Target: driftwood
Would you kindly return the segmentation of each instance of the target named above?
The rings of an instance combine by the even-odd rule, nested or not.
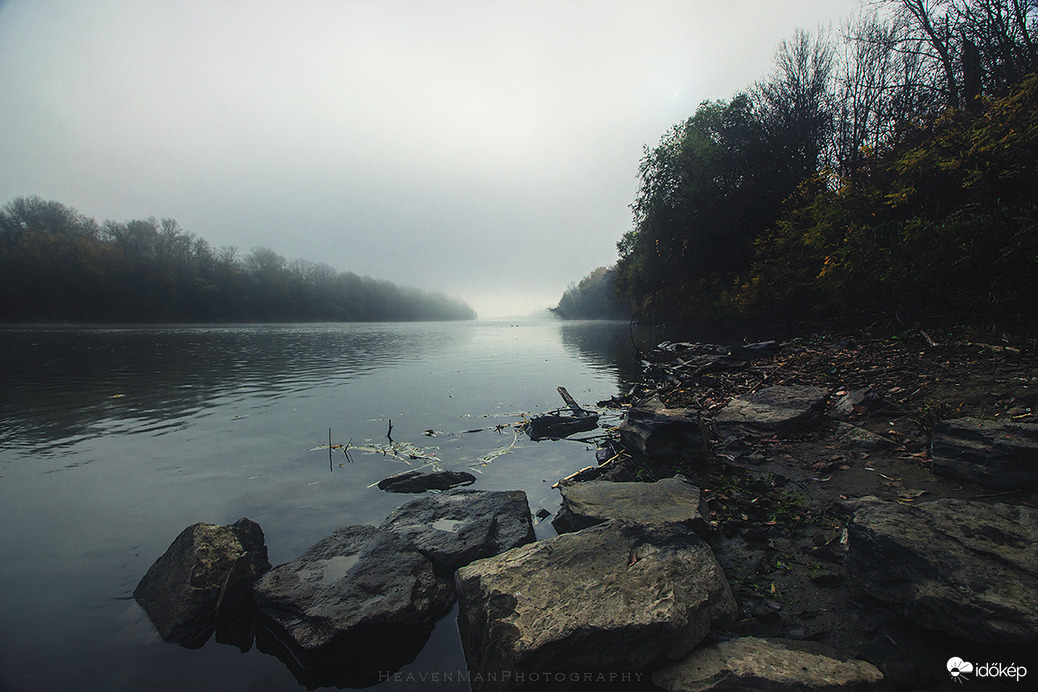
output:
[[[578,417],[557,415],[548,415],[538,416],[530,419],[526,428],[531,440],[550,439],[556,439],[563,438],[576,433],[590,431],[598,427],[598,414],[590,414],[585,416]]]
[[[590,412],[582,408],[568,392],[565,388],[560,386],[558,392],[573,413],[572,415],[547,414],[531,418],[527,424],[526,429],[531,440],[550,439],[560,439],[576,433],[589,431],[598,427],[598,414]]]
[[[582,417],[589,415],[589,412],[580,407],[573,397],[569,394],[565,387],[559,386],[557,389],[560,395],[573,412],[575,416]]]

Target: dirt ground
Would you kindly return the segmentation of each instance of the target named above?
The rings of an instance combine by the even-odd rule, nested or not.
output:
[[[883,436],[894,443],[885,449],[863,449],[838,439],[833,420],[793,437],[749,437],[733,444],[714,437],[715,460],[704,468],[680,461],[657,465],[631,459],[612,464],[611,479],[651,481],[680,472],[701,488],[711,510],[713,547],[742,607],[742,618],[719,637],[748,635],[816,640],[878,665],[897,689],[956,689],[944,666],[951,656],[1028,665],[1038,676],[1038,658],[1035,651],[956,640],[918,628],[893,609],[869,598],[848,579],[843,566],[846,516],[841,510],[842,499],[871,495],[905,504],[947,497],[1038,506],[1038,494],[1031,491],[999,491],[936,476],[931,469],[929,450],[934,425],[941,420],[966,416],[1038,423],[1038,343],[1031,338],[915,333],[899,338],[821,337],[784,342],[779,349],[742,366],[723,363],[668,377],[666,365],[649,370],[657,375],[635,397],[656,392],[668,406],[696,406],[710,420],[731,398],[774,385],[806,384],[829,388],[831,403],[848,391],[869,390],[872,401],[851,411],[848,422]],[[1022,689],[1015,681],[999,686],[971,679],[970,689]],[[674,355],[656,352],[654,357],[673,361]]]

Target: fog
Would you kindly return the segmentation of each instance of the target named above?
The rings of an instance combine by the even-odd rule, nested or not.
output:
[[[290,259],[302,259],[466,299],[482,317],[523,314],[555,304],[568,284],[616,258],[616,241],[630,228],[637,169],[645,145],[654,146],[669,127],[692,114],[703,100],[729,97],[769,73],[776,44],[799,28],[834,25],[857,11],[858,0],[495,1],[309,0],[282,1],[0,0],[0,204],[31,194],[65,203],[96,219],[176,218],[184,228],[218,246],[267,247]]]

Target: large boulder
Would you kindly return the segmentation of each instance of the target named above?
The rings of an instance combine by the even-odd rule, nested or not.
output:
[[[234,619],[248,603],[252,583],[270,569],[263,532],[259,525],[245,517],[229,526],[197,523],[185,528],[164,553],[154,562],[133,592],[134,598],[144,609],[161,636],[167,641],[191,645],[203,644],[218,624]]]
[[[447,490],[459,486],[470,485],[476,481],[476,477],[472,473],[453,471],[423,472],[416,470],[410,470],[384,479],[378,482],[377,487],[387,492],[400,493],[421,493],[430,490]]]
[[[559,485],[563,500],[561,509],[553,524],[559,533],[577,531],[613,519],[621,519],[644,524],[653,524],[669,522],[685,522],[701,536],[707,533],[709,512],[698,488],[692,485],[682,477],[678,476],[651,483],[627,482],[614,482],[599,480]]]
[[[621,441],[625,448],[649,457],[668,458],[683,456],[690,457],[695,461],[705,460],[708,456],[708,433],[697,410],[684,408],[667,408],[657,396],[636,403],[628,410],[624,420],[619,427]]]
[[[678,524],[643,525],[614,520],[584,530],[526,545],[460,568],[454,578],[459,601],[459,625],[469,669],[475,672],[512,671],[512,676],[492,688],[509,689],[518,675],[591,671],[634,671],[654,663],[683,657],[703,639],[715,623],[729,623],[738,611],[730,587],[709,546],[686,526]]]
[[[925,628],[976,641],[1021,644],[1038,642],[1038,517],[1038,510],[1029,507],[951,499],[903,505],[870,497],[846,502],[846,507],[855,513],[848,527],[847,576],[876,599],[899,606],[910,620]]]
[[[786,434],[806,428],[818,421],[825,410],[829,390],[811,386],[774,386],[732,399],[714,419],[718,429],[742,429],[758,432]]]
[[[964,418],[941,421],[936,428],[932,444],[933,471],[938,474],[997,488],[1038,490],[1038,424]]]
[[[273,634],[288,646],[304,666],[317,665],[333,658],[354,661],[361,667],[380,658],[389,650],[398,651],[416,643],[420,648],[435,621],[448,609],[453,599],[450,585],[436,576],[430,561],[398,535],[369,526],[347,526],[337,530],[311,547],[295,560],[275,567],[254,585],[254,597]],[[401,652],[404,663],[408,657]]]
[[[744,637],[697,649],[679,663],[657,671],[652,676],[653,683],[669,692],[743,692],[747,690],[758,692],[862,692],[884,688],[884,675],[872,664],[845,656],[826,646],[814,642]]]
[[[526,494],[521,491],[485,491],[458,489],[446,493],[442,493],[409,502],[396,509],[379,528],[403,537],[431,561],[438,573],[452,576],[456,569],[477,559],[491,556],[535,540],[530,509]]]

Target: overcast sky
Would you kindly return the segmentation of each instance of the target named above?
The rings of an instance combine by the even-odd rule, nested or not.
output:
[[[671,126],[691,115],[702,100],[728,98],[771,72],[776,44],[797,29],[832,25],[857,12],[858,0],[408,0],[0,0],[0,204],[34,193],[99,219],[171,218],[215,246],[268,247],[290,259],[302,259],[464,298],[484,317],[519,314],[555,304],[568,285],[616,258],[616,242],[631,226],[630,206],[637,189],[637,168],[645,145],[653,146]]]

